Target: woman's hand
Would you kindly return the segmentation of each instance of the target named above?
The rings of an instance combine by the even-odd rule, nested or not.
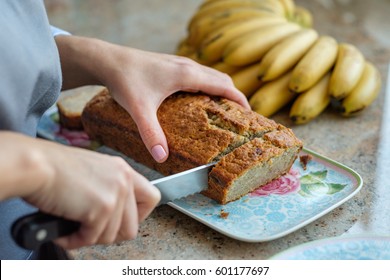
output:
[[[164,162],[168,156],[168,146],[165,136],[157,118],[157,111],[161,103],[170,95],[178,91],[197,92],[203,92],[207,94],[224,97],[234,101],[249,109],[249,105],[245,96],[235,88],[229,76],[213,69],[199,64],[190,59],[173,55],[153,53],[116,45],[98,40],[71,36],[59,36],[56,40],[59,47],[65,83],[65,87],[79,86],[87,83],[97,83],[105,85],[119,104],[127,110],[137,124],[142,139],[149,151],[157,162]]]
[[[137,234],[139,225],[152,211],[160,199],[160,193],[148,180],[133,170],[122,158],[105,155],[83,149],[69,147],[51,142],[23,136],[13,133],[0,132],[0,141],[1,153],[0,168],[4,173],[0,179],[0,199],[16,196],[21,197],[44,212],[81,222],[80,230],[72,235],[58,239],[57,243],[67,249],[71,249],[94,244],[106,244],[135,238]],[[19,169],[23,172],[14,172]]]
[[[178,91],[197,92],[203,92],[213,95],[223,96],[233,100],[245,106],[247,105],[245,96],[235,88],[231,80],[228,76],[208,67],[203,66],[188,58],[164,54],[151,53],[122,47],[114,46],[110,58],[112,69],[103,76],[106,77],[105,84],[109,88],[111,93],[118,103],[128,111],[136,123],[143,141],[156,161],[163,162],[168,157],[168,147],[165,136],[157,118],[157,111],[162,102],[170,95]]]

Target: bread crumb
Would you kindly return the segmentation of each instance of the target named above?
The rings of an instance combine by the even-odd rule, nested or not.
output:
[[[313,158],[314,157],[308,154],[305,155],[301,155],[300,158],[299,156],[300,162],[304,170],[308,169],[307,168],[307,165]]]
[[[220,217],[224,219],[227,219],[228,215],[229,217],[229,212],[225,212],[224,209],[221,209],[220,212]]]

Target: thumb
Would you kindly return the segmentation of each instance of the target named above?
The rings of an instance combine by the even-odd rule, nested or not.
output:
[[[133,118],[136,123],[141,137],[145,145],[155,160],[160,163],[164,162],[167,158],[169,153],[167,141],[164,133],[160,125],[156,114],[146,116],[144,114],[140,115],[133,116]]]

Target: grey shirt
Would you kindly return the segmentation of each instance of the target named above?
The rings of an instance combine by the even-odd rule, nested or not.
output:
[[[30,135],[35,137],[38,122],[43,113],[55,102],[59,94],[61,86],[61,73],[59,55],[53,38],[43,2],[39,0],[0,0],[0,130],[10,130]],[[36,210],[20,199],[15,198],[5,201],[0,201],[0,259],[23,259],[35,257],[31,251],[21,249],[13,241],[10,234],[11,225],[20,216]],[[23,172],[23,170],[15,170],[15,172]]]
[[[1,0],[0,5],[0,118],[0,130],[12,130],[35,136],[37,124],[41,116],[57,99],[61,86],[61,72],[58,52],[53,38],[43,2],[38,0]]]

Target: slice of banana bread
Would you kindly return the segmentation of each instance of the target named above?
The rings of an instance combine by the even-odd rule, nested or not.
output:
[[[263,138],[255,138],[234,150],[222,158],[209,174],[209,188],[202,193],[222,204],[235,200],[281,176],[289,171],[301,148],[300,143],[294,139],[290,129],[284,129],[278,130],[265,134]],[[275,138],[279,139],[274,142],[266,140],[268,138]],[[280,142],[281,139],[287,139],[287,141]],[[274,145],[274,143],[279,143],[282,145]]]
[[[221,98],[213,98],[207,95],[184,93],[178,93],[171,96],[162,103],[158,111],[158,118],[167,138],[169,149],[169,156],[166,162],[160,164],[154,161],[145,147],[138,132],[136,125],[127,112],[111,98],[108,92],[102,92],[91,100],[86,106],[82,114],[82,121],[85,130],[90,137],[166,175],[177,173],[204,164],[215,161],[220,161],[210,173],[209,188],[204,194],[223,204],[236,199],[289,171],[302,146],[302,142],[295,137],[291,130],[250,110],[246,110],[234,102]]]
[[[82,128],[81,114],[85,106],[94,96],[103,91],[107,88],[100,86],[85,86],[74,89],[69,90],[62,92],[62,95],[56,104],[58,109],[60,123],[64,128],[81,130]]]

